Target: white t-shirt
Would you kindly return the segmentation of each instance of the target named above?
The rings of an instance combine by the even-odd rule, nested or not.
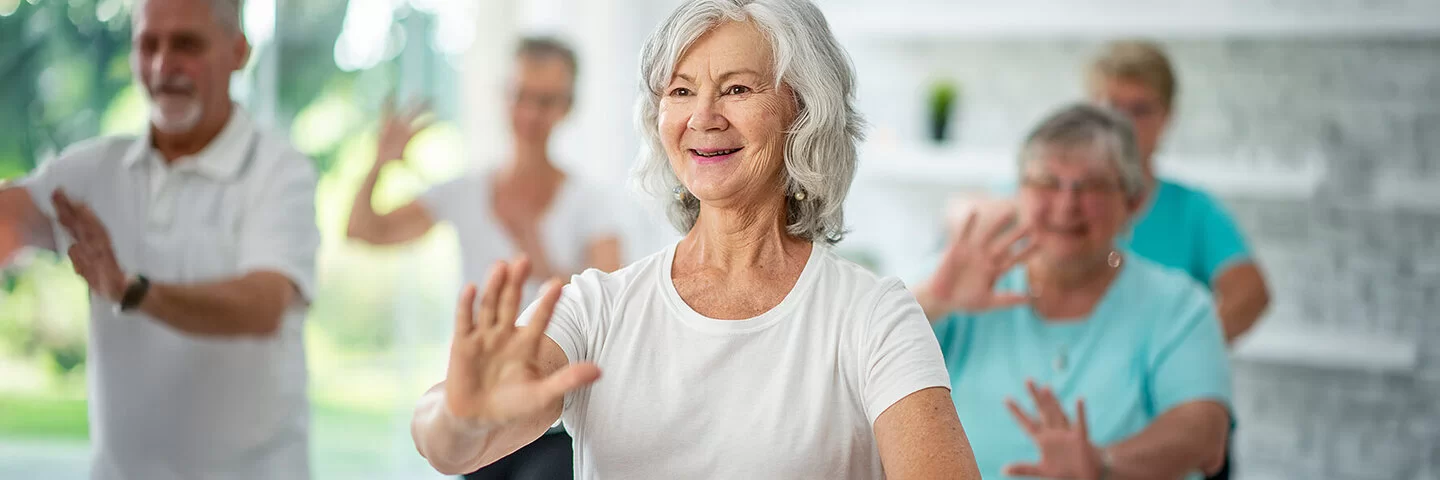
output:
[[[570,362],[596,362],[603,374],[596,383],[567,395],[562,419],[575,439],[575,470],[581,479],[660,478],[778,479],[783,478],[865,479],[884,477],[872,428],[877,417],[901,398],[928,387],[948,388],[949,380],[937,342],[918,303],[896,278],[881,278],[817,245],[793,289],[774,309],[747,320],[715,320],[696,313],[679,297],[671,277],[673,246],[609,275],[592,269],[574,277],[564,290],[546,334],[560,345]],[[532,309],[523,315],[520,323],[528,323]]]
[[[315,254],[320,240],[314,216],[316,173],[310,160],[294,149],[284,137],[258,129],[238,106],[221,133],[203,151],[166,167],[146,137],[104,137],[73,146],[21,182],[45,216],[55,218],[50,193],[57,188],[91,208],[107,228],[118,263],[125,272],[143,274],[156,283],[190,284],[230,279],[258,269],[282,272],[297,286],[302,300],[287,311],[274,336],[225,338],[189,336],[143,314],[118,314],[112,303],[91,295],[88,373],[94,480],[301,479],[309,478],[307,379],[302,322],[314,293]],[[56,225],[58,251],[65,252],[72,242]]]
[[[496,262],[512,260],[521,253],[495,215],[492,203],[493,171],[474,171],[436,185],[422,194],[418,199],[434,220],[448,222],[456,231],[462,259],[462,281],[483,288],[489,272]],[[586,249],[589,243],[601,237],[619,235],[618,219],[620,215],[610,197],[605,191],[572,175],[563,183],[540,225],[543,247],[553,267],[572,273],[586,268]],[[528,302],[536,297],[539,287],[546,279],[532,277],[527,284],[523,297]]]

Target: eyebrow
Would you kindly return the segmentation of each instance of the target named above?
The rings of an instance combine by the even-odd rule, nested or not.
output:
[[[760,77],[760,73],[751,69],[740,69],[725,72],[718,76],[718,79],[722,82],[731,77],[748,74]],[[695,79],[690,75],[681,73],[677,73],[675,76],[690,83],[696,83]]]

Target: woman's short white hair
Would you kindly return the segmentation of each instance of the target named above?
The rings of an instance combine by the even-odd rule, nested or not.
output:
[[[853,106],[854,70],[849,58],[834,37],[820,9],[808,0],[691,0],[682,5],[647,39],[640,61],[642,89],[636,108],[636,119],[641,137],[640,153],[633,174],[641,189],[667,200],[668,217],[680,232],[689,232],[699,215],[700,205],[693,195],[674,195],[684,188],[671,168],[657,128],[660,99],[683,53],[704,34],[724,22],[749,22],[765,35],[773,50],[775,83],[788,85],[796,98],[797,117],[787,131],[784,166],[787,207],[787,228],[790,234],[816,242],[838,243],[845,233],[842,207],[855,173],[858,143],[862,138],[863,119]],[[797,192],[803,192],[803,200],[794,199]]]
[[[1133,199],[1144,193],[1145,184],[1140,156],[1133,128],[1128,118],[1109,109],[1087,103],[1075,103],[1063,107],[1046,117],[1027,136],[1022,147],[1019,163],[1022,172],[1028,163],[1037,160],[1041,150],[1048,148],[1095,148],[1102,149],[1108,161],[1112,162],[1120,175],[1120,186],[1129,198]]]

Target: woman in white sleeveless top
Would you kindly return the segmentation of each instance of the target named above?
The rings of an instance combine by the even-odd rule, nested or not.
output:
[[[420,119],[426,110],[418,106],[385,115],[375,163],[356,196],[348,226],[348,237],[377,245],[400,244],[416,240],[440,222],[449,222],[458,234],[465,283],[482,282],[489,267],[498,261],[524,254],[540,278],[566,278],[589,267],[612,272],[620,267],[620,250],[615,208],[604,191],[566,174],[552,163],[547,151],[551,130],[569,113],[577,68],[574,52],[554,39],[530,38],[520,42],[510,94],[510,117],[515,150],[510,160],[497,168],[472,172],[434,186],[411,203],[385,214],[375,213],[371,202],[378,174],[384,165],[400,159],[411,138],[428,124]],[[572,478],[571,437],[556,424],[539,439],[502,460],[466,476],[470,480],[494,478],[524,478],[547,479]],[[539,282],[529,282],[524,288],[524,298],[535,298]]]

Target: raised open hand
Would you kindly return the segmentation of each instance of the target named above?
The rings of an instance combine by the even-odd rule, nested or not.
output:
[[[415,135],[422,131],[433,123],[433,118],[429,116],[430,110],[427,102],[413,102],[409,105],[397,111],[394,104],[393,99],[387,99],[383,108],[381,123],[377,148],[377,166],[393,161],[402,159],[406,148]]]
[[[1025,295],[1012,292],[995,292],[995,284],[999,277],[1037,250],[1033,242],[1016,251],[1016,247],[1029,235],[1030,229],[1024,226],[1011,226],[1018,217],[1012,205],[995,211],[982,221],[974,210],[966,216],[963,225],[952,237],[936,271],[924,287],[929,289],[928,295],[937,303],[936,307],[945,312],[957,311],[977,312],[1019,305],[1029,301]]]
[[[62,190],[56,189],[52,195],[52,201],[58,221],[73,240],[73,245],[68,249],[67,253],[77,274],[84,278],[93,293],[112,302],[119,302],[125,289],[127,280],[120,267],[113,251],[112,242],[102,221],[84,204],[71,200]]]
[[[1103,453],[1089,441],[1087,421],[1083,399],[1076,401],[1076,422],[1072,425],[1062,409],[1059,401],[1048,387],[1037,387],[1033,381],[1027,381],[1027,387],[1036,404],[1040,418],[1034,418],[1026,414],[1013,399],[1006,399],[1006,405],[1016,420],[1036,445],[1041,455],[1038,463],[1017,463],[1006,466],[1004,470],[1005,475],[1072,480],[1092,480],[1100,478],[1103,473]]]
[[[523,258],[512,265],[500,261],[492,270],[478,309],[474,305],[477,290],[473,284],[466,287],[457,306],[455,327],[445,387],[446,406],[451,414],[480,425],[501,426],[542,415],[568,392],[594,382],[599,376],[600,370],[592,363],[570,364],[547,376],[540,365],[540,350],[546,339],[544,333],[560,295],[561,287],[557,280],[546,285],[528,326],[516,327],[515,322],[520,310],[521,293],[529,272],[529,262]]]

